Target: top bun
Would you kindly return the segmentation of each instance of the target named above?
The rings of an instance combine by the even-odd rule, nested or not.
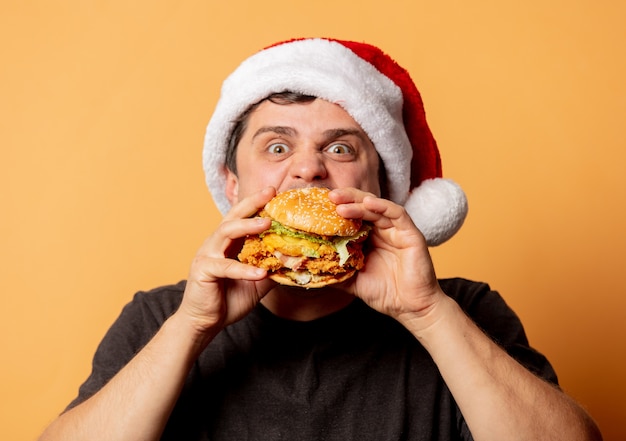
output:
[[[310,233],[327,236],[354,236],[360,229],[362,223],[360,219],[346,219],[336,213],[336,206],[328,197],[329,189],[318,187],[308,187],[288,190],[278,194],[266,204],[264,211],[273,219],[288,227]]]

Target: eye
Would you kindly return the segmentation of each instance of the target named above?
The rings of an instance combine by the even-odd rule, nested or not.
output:
[[[327,152],[334,155],[354,155],[355,153],[353,148],[347,145],[343,144],[333,144],[326,148],[326,152]]]
[[[286,144],[282,143],[272,143],[267,149],[268,152],[275,155],[281,155],[286,153],[290,150],[288,146]]]

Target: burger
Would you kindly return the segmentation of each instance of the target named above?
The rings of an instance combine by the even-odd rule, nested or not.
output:
[[[273,280],[281,284],[309,288],[317,288],[347,280],[364,266],[363,244],[368,235],[370,227],[359,219],[347,219],[336,213],[336,205],[327,197],[330,190],[326,188],[313,187],[288,190],[277,194],[257,215],[272,219],[270,228],[260,234],[247,236],[238,257],[241,262],[259,267],[267,270]]]

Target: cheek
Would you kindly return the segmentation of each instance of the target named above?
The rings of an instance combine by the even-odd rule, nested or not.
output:
[[[359,160],[350,164],[349,167],[339,171],[339,179],[351,180],[353,182],[345,186],[360,188],[360,189],[374,194],[380,196],[380,186],[378,169],[379,161],[378,156],[372,146],[372,152],[368,152]]]
[[[238,186],[240,199],[269,186],[279,188],[284,176],[284,172],[281,168],[271,164],[265,164],[261,165],[253,165],[241,167],[238,166]]]
[[[338,187],[354,187],[374,194],[380,197],[381,191],[378,175],[378,166],[376,162],[376,166],[371,166],[360,164],[354,164],[349,167],[340,166],[333,172],[334,179]]]
[[[365,174],[363,181],[363,185],[361,185],[361,189],[368,192],[372,193],[377,196],[381,196],[381,192],[380,183],[378,177],[378,171],[376,170]]]

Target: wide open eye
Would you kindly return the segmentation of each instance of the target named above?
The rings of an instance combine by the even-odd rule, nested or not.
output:
[[[289,152],[291,150],[290,149],[286,144],[282,143],[274,143],[268,146],[267,150],[268,152],[275,155],[281,155]]]
[[[325,152],[331,155],[339,157],[344,160],[351,159],[356,155],[355,149],[346,144],[338,143],[334,143],[325,148]]]

